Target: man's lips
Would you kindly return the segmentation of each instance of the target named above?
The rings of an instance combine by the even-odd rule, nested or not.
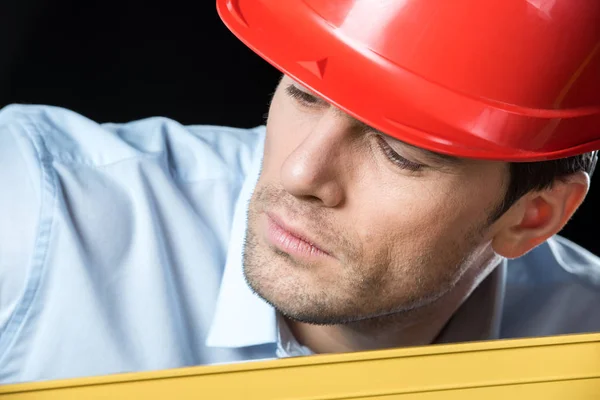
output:
[[[324,249],[321,245],[316,243],[306,233],[299,229],[285,223],[281,217],[273,213],[266,213],[267,221],[267,237],[271,243],[285,252],[291,255],[300,256],[304,258],[325,257],[331,257],[331,253]]]

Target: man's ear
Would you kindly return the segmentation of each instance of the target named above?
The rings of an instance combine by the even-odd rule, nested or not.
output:
[[[517,258],[525,254],[557,233],[563,228],[584,200],[589,189],[590,181],[589,175],[584,172],[578,172],[556,181],[551,188],[526,194],[498,221],[500,227],[492,240],[492,247],[497,254],[507,258]]]

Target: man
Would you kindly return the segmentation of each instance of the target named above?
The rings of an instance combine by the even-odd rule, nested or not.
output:
[[[436,2],[414,1],[218,0],[220,15],[237,36],[285,73],[274,95],[266,128],[246,130],[217,127],[185,127],[159,117],[122,125],[95,123],[64,109],[32,106],[9,106],[0,113],[0,187],[7,189],[0,198],[0,381],[5,383],[292,356],[478,340],[600,331],[600,261],[587,251],[556,235],[586,197],[600,144],[599,5],[596,0],[542,2],[533,0]]]

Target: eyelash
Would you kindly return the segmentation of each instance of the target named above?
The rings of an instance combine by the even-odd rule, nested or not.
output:
[[[392,149],[382,137],[378,135],[377,138],[378,143],[381,150],[387,158],[397,166],[401,168],[415,172],[422,170],[424,165],[407,160]],[[315,107],[320,105],[322,101],[318,98],[297,88],[292,84],[285,89],[288,95],[302,105],[308,107]]]
[[[311,107],[319,106],[323,101],[314,96],[299,89],[293,85],[289,85],[286,89],[287,94],[293,99],[299,103],[304,106]]]
[[[387,158],[397,166],[403,169],[409,170],[415,172],[422,170],[425,166],[422,164],[410,161],[403,157],[393,150],[381,136],[377,136],[377,139],[379,146]]]

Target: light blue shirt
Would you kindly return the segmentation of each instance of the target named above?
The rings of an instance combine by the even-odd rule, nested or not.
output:
[[[309,349],[299,345],[273,309],[250,291],[242,275],[242,253],[246,224],[247,205],[260,172],[265,127],[246,130],[211,126],[184,126],[164,118],[152,118],[126,124],[98,124],[72,112],[60,108],[13,105],[0,110],[0,383],[66,378],[312,354]],[[592,254],[558,235],[520,259],[503,262],[478,288],[448,323],[437,342],[452,342],[600,331],[600,261]]]

